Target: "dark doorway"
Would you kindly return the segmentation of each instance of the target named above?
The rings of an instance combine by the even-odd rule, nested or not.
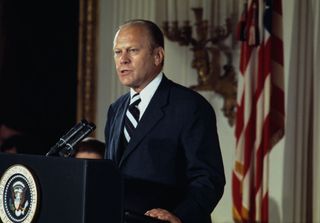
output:
[[[49,149],[59,138],[63,134],[75,124],[76,120],[77,82],[78,23],[79,11],[79,0],[53,1],[0,0],[0,37],[0,121],[13,126],[27,135],[31,144],[27,150],[22,153],[45,154]]]

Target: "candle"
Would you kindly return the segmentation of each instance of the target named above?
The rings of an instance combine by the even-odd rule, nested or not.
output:
[[[168,9],[168,20],[171,21],[176,21],[177,19],[177,0],[169,0]]]
[[[215,25],[215,15],[216,15],[215,11],[216,5],[215,4],[215,0],[212,0],[211,5],[211,26],[214,27]]]
[[[202,7],[202,1],[200,0],[190,0],[190,7],[193,8],[197,8]]]
[[[187,20],[188,10],[188,0],[187,2],[184,0],[178,0],[178,8],[177,6],[178,12],[178,20],[182,22]]]
[[[178,10],[177,3],[178,5],[177,1],[179,0],[174,0],[174,21],[178,21],[177,20],[178,13],[177,8]]]
[[[210,14],[210,2],[212,1],[208,0],[204,0],[203,3],[202,7],[203,9],[203,20],[208,20],[209,22]]]
[[[164,13],[165,11],[164,15],[165,13],[165,17],[164,21],[168,21],[168,0],[164,0]]]

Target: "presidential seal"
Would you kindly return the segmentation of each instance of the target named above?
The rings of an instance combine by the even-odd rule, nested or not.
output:
[[[38,203],[38,193],[36,181],[30,171],[25,167],[21,165],[13,165],[7,169],[1,178],[0,183],[0,218],[3,223],[31,223],[34,218],[37,209]]]

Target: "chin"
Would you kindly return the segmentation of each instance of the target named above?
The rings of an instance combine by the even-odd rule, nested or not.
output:
[[[132,87],[132,82],[131,82],[127,80],[120,80],[121,84],[127,87]]]
[[[126,85],[130,83],[130,80],[128,78],[120,76],[118,76],[119,80],[121,84],[126,86]]]

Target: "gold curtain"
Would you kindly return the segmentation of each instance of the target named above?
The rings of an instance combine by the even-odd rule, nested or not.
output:
[[[96,41],[98,14],[97,12],[98,8],[98,0],[80,0],[79,25],[79,36],[78,69],[77,97],[77,120],[85,119],[91,122],[95,122],[96,106],[96,83],[97,79],[96,56]]]

